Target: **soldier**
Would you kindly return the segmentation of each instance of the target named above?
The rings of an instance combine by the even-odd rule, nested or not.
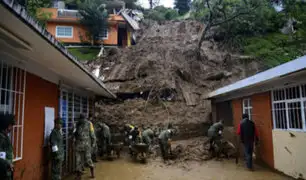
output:
[[[99,123],[99,126],[101,130],[100,135],[101,143],[100,141],[101,145],[101,152],[102,156],[103,156],[105,152],[106,152],[109,157],[110,153],[110,147],[109,147],[111,143],[111,135],[109,126],[108,126],[104,123]]]
[[[165,162],[168,158],[168,154],[170,150],[171,152],[171,137],[173,136],[174,132],[172,129],[166,129],[168,130],[163,130],[160,134],[158,138],[162,156]]]
[[[151,149],[152,142],[154,137],[154,131],[150,128],[145,129],[142,133],[142,138],[144,143],[148,145],[149,145],[149,149]]]
[[[62,163],[64,159],[63,139],[61,128],[62,122],[62,120],[58,118],[54,120],[54,128],[51,133],[50,136],[50,142],[52,154],[51,153],[52,161],[52,166],[51,171],[52,175],[51,179],[54,180],[60,180],[61,178],[62,167]]]
[[[91,174],[91,178],[94,178],[94,166],[91,157],[91,149],[94,145],[93,144],[95,141],[94,129],[91,126],[89,121],[85,119],[85,115],[81,114],[78,122],[77,123],[75,134],[75,138],[76,142],[75,141],[76,155],[76,163],[77,179],[81,179],[83,162],[82,161],[82,155],[83,157],[84,155],[86,164],[90,167]]]
[[[221,145],[222,144],[220,144],[222,136],[222,132],[224,128],[223,125],[223,120],[218,121],[220,122],[215,123],[211,126],[210,127],[208,130],[208,136],[210,139],[210,150],[213,151],[214,149],[213,144],[215,143],[218,147],[219,150]],[[219,155],[219,153],[216,154]]]
[[[97,162],[97,144],[96,133],[93,123],[93,118],[90,114],[89,118],[90,126],[94,133],[93,132],[94,138],[94,142],[90,143],[93,145],[92,148],[91,155],[92,153],[92,160],[93,162]]]
[[[13,179],[13,148],[10,139],[8,135],[11,131],[15,123],[15,119],[14,115],[10,114],[8,114],[0,113],[0,159],[2,159],[0,162],[2,167],[6,168],[4,170],[2,169],[1,176],[5,177],[0,179],[2,179],[7,180],[5,179],[9,180]],[[2,173],[4,173],[6,174],[2,174]]]

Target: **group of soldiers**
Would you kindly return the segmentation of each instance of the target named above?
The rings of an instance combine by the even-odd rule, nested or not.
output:
[[[96,125],[97,132],[96,133],[92,122],[93,118],[90,116],[88,120],[83,114],[81,114],[73,130],[75,153],[76,151],[76,179],[81,179],[84,170],[84,166],[87,165],[90,169],[92,179],[95,177],[93,160],[95,161],[99,148],[101,157],[105,154],[110,155],[111,152],[110,147],[112,145],[110,128],[105,123],[99,122]],[[152,147],[154,140],[158,140],[161,153],[164,160],[167,160],[171,151],[171,138],[174,136],[175,132],[171,125],[161,131],[157,132],[148,127],[146,128],[142,127],[141,130],[137,127],[129,124],[126,124],[123,128],[125,136],[129,144],[130,150],[131,152],[131,145],[137,143],[144,143],[148,145],[149,149]],[[15,119],[13,115],[9,114],[0,113],[0,180],[11,180],[13,177],[14,168],[13,163],[13,148],[8,134],[10,133],[15,123]],[[52,161],[52,180],[60,180],[61,178],[62,164],[64,160],[64,154],[63,137],[61,127],[63,123],[61,119],[58,118],[54,120],[54,128],[51,133],[49,139]],[[256,128],[254,122],[250,120],[247,114],[244,114],[237,131],[245,150],[246,164],[249,169],[252,170],[252,157],[254,145],[254,142],[258,143],[258,133]],[[223,128],[223,121],[215,123],[208,129],[208,137],[210,137],[210,148],[219,154],[220,153]]]
[[[84,170],[84,166],[88,166],[90,170],[91,174],[91,178],[95,177],[94,167],[94,163],[96,160],[98,148],[97,141],[97,134],[102,137],[103,142],[99,141],[102,146],[102,151],[108,153],[107,147],[108,147],[111,141],[111,136],[109,127],[104,123],[99,123],[99,133],[96,134],[94,126],[92,122],[93,118],[90,116],[88,120],[83,114],[80,114],[79,118],[73,130],[75,154],[76,158],[76,179],[81,179]],[[52,160],[52,180],[61,180],[61,169],[64,158],[63,142],[63,138],[61,130],[62,120],[58,118],[54,122],[55,126],[50,135],[50,143],[52,154],[51,152]]]

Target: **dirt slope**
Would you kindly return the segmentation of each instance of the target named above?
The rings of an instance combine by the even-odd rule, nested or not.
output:
[[[100,64],[102,72],[101,77],[108,88],[117,94],[123,101],[115,103],[106,103],[101,101],[97,107],[96,111],[99,119],[107,122],[111,124],[120,125],[124,123],[133,123],[139,125],[158,125],[161,127],[170,122],[174,124],[180,131],[182,136],[196,136],[202,134],[206,128],[205,123],[209,122],[210,118],[210,102],[205,100],[205,96],[212,90],[235,81],[260,70],[259,65],[254,61],[245,59],[238,55],[234,55],[219,47],[219,45],[211,41],[204,42],[201,48],[201,59],[197,58],[195,50],[203,25],[194,21],[172,21],[161,24],[154,23],[149,26],[145,27],[138,38],[138,43],[130,48],[120,49],[116,51],[107,57],[96,61],[95,64]]]

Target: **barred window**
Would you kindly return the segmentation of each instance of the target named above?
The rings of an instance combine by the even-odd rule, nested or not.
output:
[[[306,130],[305,123],[306,109],[305,111],[306,99],[306,85],[300,85],[298,86],[290,87],[282,89],[280,89],[272,91],[272,110],[274,122],[274,129],[293,130]]]
[[[251,118],[252,120],[252,108],[251,99],[249,98],[245,98],[247,99],[243,99],[243,114],[248,114],[250,120]]]

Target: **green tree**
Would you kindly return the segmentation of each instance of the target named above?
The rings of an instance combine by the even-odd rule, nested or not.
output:
[[[93,43],[101,39],[101,32],[103,32],[107,26],[108,13],[105,7],[104,1],[100,0],[86,0],[85,2],[80,4],[79,7],[79,12],[82,17],[80,21],[80,23],[86,27],[90,35],[90,37],[89,37],[92,42]]]
[[[40,13],[39,10],[41,8],[45,8],[50,7],[52,3],[51,0],[24,0],[25,1],[21,0],[22,1],[23,1],[27,10],[32,16],[37,17],[38,13]]]
[[[175,8],[177,8],[180,15],[182,15],[186,13],[190,10],[191,0],[175,0]]]
[[[149,10],[145,13],[145,17],[146,19],[150,19],[158,21],[172,20],[177,18],[179,16],[177,11],[171,8],[167,8],[163,6],[158,6],[151,10]]]

